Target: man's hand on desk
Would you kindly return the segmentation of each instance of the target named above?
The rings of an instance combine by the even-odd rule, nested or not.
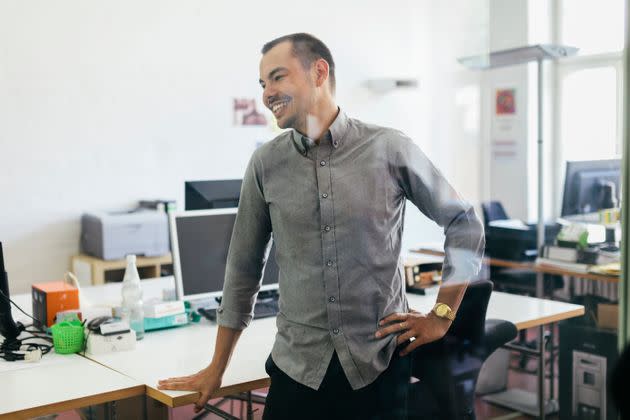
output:
[[[397,338],[397,346],[412,339],[414,339],[400,353],[401,356],[405,356],[418,347],[425,344],[441,339],[449,329],[451,322],[442,318],[437,317],[432,311],[428,314],[423,314],[415,310],[411,310],[407,313],[395,313],[386,317],[379,322],[379,326],[383,327],[376,332],[375,337],[381,338],[391,334],[399,334]]]
[[[161,380],[158,383],[158,389],[164,390],[196,391],[202,393],[195,405],[195,413],[200,412],[215,391],[221,386],[222,378],[213,367],[210,366],[192,375]]]

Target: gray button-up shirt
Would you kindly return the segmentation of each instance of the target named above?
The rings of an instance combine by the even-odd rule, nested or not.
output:
[[[394,312],[408,311],[400,253],[406,199],[410,200],[427,216],[444,228],[446,236],[445,248],[447,252],[443,268],[443,281],[467,280],[478,272],[483,245],[483,229],[471,206],[463,201],[417,146],[401,132],[364,123],[347,117],[342,110],[318,145],[291,129],[255,150],[246,170],[228,257],[222,303],[218,316],[219,325],[237,329],[244,329],[251,322],[254,300],[259,287],[265,252],[272,232],[279,269],[280,312],[277,317],[277,334],[271,356],[279,368],[295,380],[314,389],[319,388],[335,350],[352,389],[359,389],[371,383],[388,365],[396,346],[396,337],[392,335],[378,339],[374,337],[380,319]]]

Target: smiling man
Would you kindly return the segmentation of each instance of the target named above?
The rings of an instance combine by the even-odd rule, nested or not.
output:
[[[454,319],[468,280],[478,272],[484,240],[482,226],[470,205],[464,202],[416,145],[400,131],[368,124],[348,117],[335,103],[335,65],[329,49],[313,35],[298,33],[276,39],[263,46],[260,73],[264,104],[272,111],[280,127],[289,129],[256,150],[247,167],[228,257],[223,297],[218,313],[219,326],[214,356],[209,366],[194,375],[160,381],[160,389],[196,390],[202,393],[195,407],[199,410],[219,386],[241,332],[250,322],[263,267],[265,250],[273,231],[279,273],[280,311],[277,317],[277,336],[266,366],[271,382],[264,414],[265,419],[321,418],[406,419],[407,386],[410,376],[410,357],[404,357],[420,345],[442,338]],[[440,287],[435,309],[425,315],[408,308],[400,256],[405,204],[409,200],[445,230],[444,286]]]

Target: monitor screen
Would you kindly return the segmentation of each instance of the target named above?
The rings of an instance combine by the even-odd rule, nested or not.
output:
[[[173,247],[173,257],[176,287],[178,299],[196,297],[220,296],[222,291],[230,242],[237,211],[235,208],[179,212],[171,213],[171,235]],[[274,258],[275,250],[267,248],[268,257],[264,269],[262,290],[277,288],[278,268]]]
[[[233,179],[230,180],[185,181],[185,210],[215,209],[222,208],[238,208],[242,179]]]
[[[620,159],[611,159],[609,160],[581,161],[567,161],[561,216],[566,216],[593,213],[606,208],[618,207],[620,203]]]

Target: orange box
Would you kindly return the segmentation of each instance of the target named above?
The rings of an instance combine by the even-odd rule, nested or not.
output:
[[[75,309],[79,309],[79,296],[78,289],[71,285],[62,281],[55,282],[39,283],[32,285],[32,301],[33,317],[49,327],[54,324],[56,314],[62,311]]]

